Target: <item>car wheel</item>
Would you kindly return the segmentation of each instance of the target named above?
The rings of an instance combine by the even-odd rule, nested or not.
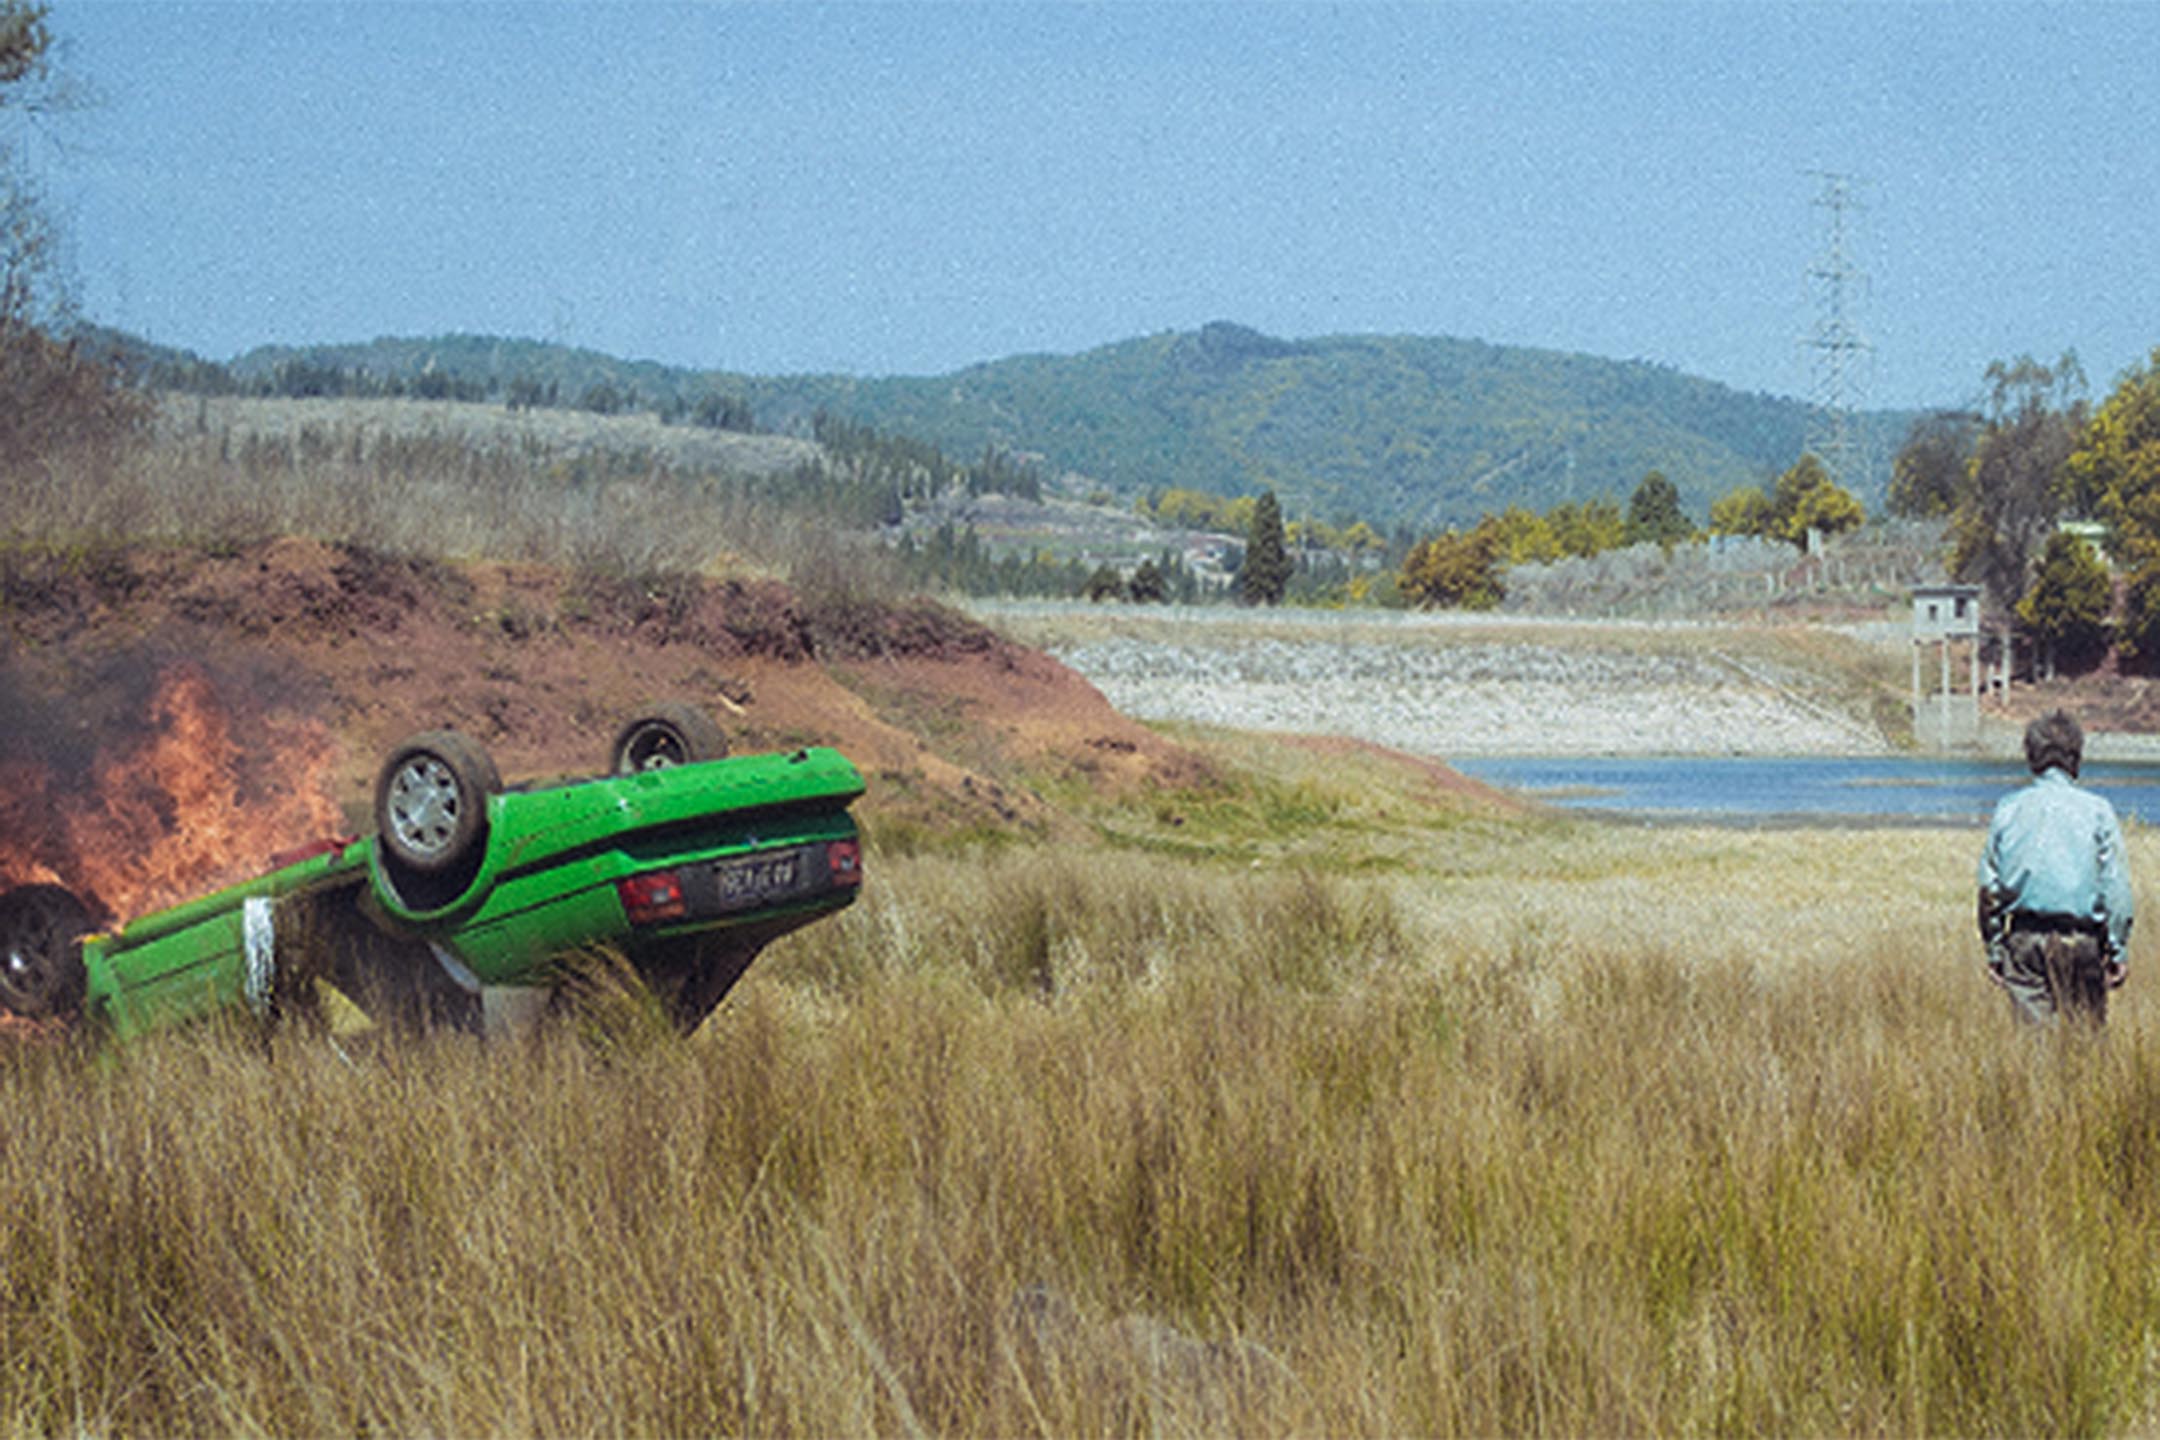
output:
[[[86,906],[70,892],[55,885],[32,885],[0,895],[0,1006],[28,1018],[72,1017],[81,1011],[87,978],[78,940],[95,927]]]
[[[476,741],[457,731],[432,731],[415,735],[393,749],[379,771],[375,794],[375,817],[380,843],[391,857],[413,870],[430,874],[451,869],[470,856],[486,830],[486,797],[502,790],[500,776],[488,752]]]
[[[728,740],[718,724],[703,709],[684,703],[662,702],[651,705],[622,727],[609,752],[609,771],[623,775],[722,758],[728,754]]]

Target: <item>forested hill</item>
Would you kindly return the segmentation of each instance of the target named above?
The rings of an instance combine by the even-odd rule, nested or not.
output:
[[[461,393],[492,398],[542,387],[555,404],[576,404],[602,388],[639,405],[687,405],[712,392],[746,401],[760,429],[803,429],[818,409],[971,456],[989,444],[1044,456],[1053,468],[1084,473],[1123,497],[1172,486],[1236,495],[1273,485],[1293,515],[1356,516],[1382,524],[1466,521],[1514,502],[1542,510],[1561,500],[1627,496],[1648,470],[1663,470],[1699,518],[1719,494],[1773,477],[1802,453],[1809,412],[1801,401],[1735,390],[1655,365],[1440,337],[1348,336],[1286,342],[1222,321],[1193,332],[1156,334],[1068,356],[1022,355],[935,377],[755,376],[683,370],[537,342],[464,336],[251,352],[228,367],[243,382],[262,383],[295,366],[363,372],[384,378],[453,377]],[[1856,487],[1872,508],[1884,488],[1882,471],[1910,416],[1884,413],[1867,417],[1878,472]]]
[[[750,392],[761,416],[814,405],[929,439],[962,454],[988,441],[1036,452],[1128,493],[1166,484],[1234,494],[1273,484],[1293,510],[1423,524],[1467,519],[1518,502],[1541,510],[1561,500],[1627,496],[1649,469],[1664,470],[1695,514],[1737,485],[1761,482],[1794,463],[1805,443],[1809,410],[1799,401],[1737,391],[1657,366],[1449,338],[1364,336],[1285,341],[1217,322],[1197,331],[1136,339],[1072,356],[1019,356],[932,379],[805,378],[754,382]],[[1877,454],[1892,454],[1909,416],[1870,416]],[[1879,498],[1885,475],[1862,482],[1863,499]]]

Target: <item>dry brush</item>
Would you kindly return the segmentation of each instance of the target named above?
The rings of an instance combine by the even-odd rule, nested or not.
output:
[[[778,948],[698,1038],[597,1045],[565,1029],[507,1048],[458,1039],[341,1051],[307,1036],[191,1035],[111,1058],[33,1051],[1,1069],[2,1427],[12,1432],[1025,1433],[1589,1433],[1703,1431],[2098,1432],[2150,1423],[2159,1281],[2160,1043],[2135,987],[2105,1045],[2030,1043],[1990,1003],[1951,914],[1969,837],[1943,832],[1821,837],[1663,832],[1652,838],[1532,823],[1450,841],[1460,863],[1382,879],[1085,850],[891,858],[859,908]],[[1840,884],[1901,860],[1911,884]]]

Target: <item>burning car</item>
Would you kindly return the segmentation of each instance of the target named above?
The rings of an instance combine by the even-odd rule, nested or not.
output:
[[[96,900],[54,883],[23,884],[0,895],[0,1007],[28,1020],[78,1023],[121,1039],[240,1006],[271,1015],[330,990],[378,1020],[480,1025],[491,1007],[513,1008],[550,994],[559,956],[596,946],[618,949],[685,1033],[699,1025],[771,940],[852,903],[864,876],[858,831],[847,807],[865,788],[856,767],[830,748],[729,757],[724,733],[702,710],[662,703],[633,716],[614,737],[605,776],[568,783],[506,788],[485,748],[459,731],[425,731],[393,747],[377,772],[371,836],[334,838],[276,858],[259,877],[106,928]]]

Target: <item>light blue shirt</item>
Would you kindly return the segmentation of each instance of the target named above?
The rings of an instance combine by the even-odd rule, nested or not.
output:
[[[2122,957],[2135,916],[2122,835],[2115,811],[2106,799],[2076,786],[2064,770],[2052,766],[2024,787],[2005,796],[1997,806],[1979,866],[1979,887],[2004,911],[2082,919],[2104,927],[2110,956]]]

